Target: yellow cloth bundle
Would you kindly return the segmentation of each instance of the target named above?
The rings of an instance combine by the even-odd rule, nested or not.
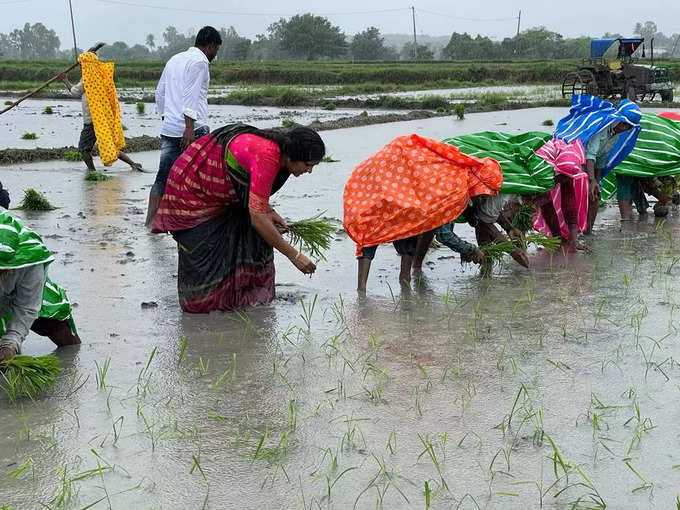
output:
[[[86,52],[79,55],[78,60],[81,65],[83,85],[86,93],[97,141],[100,157],[105,166],[109,166],[118,159],[119,152],[125,145],[125,141],[122,128],[121,117],[117,94],[113,79],[114,69],[114,62],[101,62],[93,52]]]

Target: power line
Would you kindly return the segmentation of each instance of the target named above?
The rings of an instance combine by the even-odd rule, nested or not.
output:
[[[518,19],[516,17],[496,18],[472,18],[455,16],[437,12],[421,9],[417,9],[418,11],[429,14],[448,18],[453,19],[468,21],[491,22],[497,22],[514,20]]]
[[[152,5],[122,0],[96,0],[100,3],[116,5],[121,5],[170,11],[188,12],[202,14],[222,14],[234,16],[279,16],[283,17],[292,16],[299,13],[254,12],[210,10],[163,6],[159,5]],[[410,10],[410,8],[393,8],[391,9],[372,10],[360,11],[326,12],[315,13],[313,14],[328,16],[350,15],[375,14]]]

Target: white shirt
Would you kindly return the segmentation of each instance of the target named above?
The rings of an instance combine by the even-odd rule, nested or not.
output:
[[[185,129],[184,115],[195,120],[194,128],[197,129],[207,125],[207,99],[209,83],[209,62],[205,54],[199,48],[192,47],[187,50],[173,56],[166,64],[156,89],[155,95],[157,110],[163,119],[161,130],[161,135],[172,137],[181,137]]]
[[[77,84],[70,88],[70,93],[72,97],[77,98],[81,98],[82,112],[83,124],[92,124],[92,120],[89,106],[86,93],[85,94],[82,78]]]

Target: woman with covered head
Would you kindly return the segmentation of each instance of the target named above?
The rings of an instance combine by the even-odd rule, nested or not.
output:
[[[640,125],[641,115],[640,108],[632,101],[625,99],[614,105],[595,96],[583,95],[573,95],[572,106],[568,115],[560,120],[553,135],[554,138],[571,145],[579,139],[585,150],[585,163],[583,167],[588,179],[588,205],[586,234],[591,232],[597,215],[598,203],[601,197],[600,182],[626,158],[633,149],[641,129]],[[617,198],[622,219],[629,219],[632,213],[633,200],[639,201],[644,195],[639,187],[640,183],[628,176],[617,176]],[[638,203],[639,209],[644,205]]]
[[[279,190],[290,176],[298,177],[311,172],[325,155],[325,146],[320,136],[312,129],[301,127],[285,130],[263,130],[240,124],[232,124],[219,129],[195,141],[176,161],[170,172],[164,194],[153,224],[153,232],[170,232],[177,242],[179,258],[178,281],[179,302],[184,311],[194,313],[238,309],[271,301],[274,297],[274,278],[273,247],[284,255],[302,272],[310,275],[316,268],[314,263],[285,240],[279,231],[287,226],[285,221],[269,204],[270,195]]]
[[[358,272],[358,291],[365,291],[371,263],[378,244],[393,242],[402,259],[400,278],[401,283],[409,283],[411,267],[416,252],[419,235],[432,231],[454,220],[467,208],[470,198],[481,195],[496,195],[502,184],[502,175],[498,162],[490,158],[481,159],[463,154],[456,146],[412,134],[397,137],[358,165],[353,171],[345,186],[344,195],[344,229],[357,244]]]
[[[49,338],[58,346],[72,345],[80,343],[72,316],[72,310],[64,290],[47,278],[47,267],[55,259],[43,243],[39,235],[24,226],[6,210],[1,210],[0,215],[0,361],[11,358],[21,352],[22,345],[30,330]]]

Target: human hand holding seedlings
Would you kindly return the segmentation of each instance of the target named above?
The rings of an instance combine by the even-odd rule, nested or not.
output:
[[[479,248],[475,248],[474,251],[467,255],[461,255],[461,260],[464,262],[471,262],[479,265],[483,262],[484,258],[484,254]]]
[[[314,273],[316,269],[316,265],[307,257],[301,252],[298,252],[296,256],[293,258],[291,260],[296,267],[304,274],[310,274]]]
[[[273,208],[270,208],[268,213],[270,218],[274,224],[280,226],[284,231],[288,228],[288,224],[285,219],[278,214]]]

